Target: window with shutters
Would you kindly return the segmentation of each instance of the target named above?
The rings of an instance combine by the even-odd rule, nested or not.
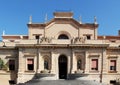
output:
[[[91,70],[96,70],[97,72],[98,68],[98,59],[91,59]]]

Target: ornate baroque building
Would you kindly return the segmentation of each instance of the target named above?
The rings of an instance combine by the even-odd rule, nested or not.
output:
[[[109,83],[113,83],[118,81],[120,77],[120,34],[117,36],[99,36],[97,32],[98,25],[95,17],[94,23],[83,23],[80,21],[76,21],[73,17],[73,13],[71,12],[55,12],[54,14],[54,18],[51,20],[45,23],[33,23],[32,21],[32,17],[30,17],[30,22],[27,24],[28,28],[28,35],[7,35],[3,34],[2,37],[3,39],[1,43],[0,41],[0,78],[3,82],[0,81],[0,85],[9,85],[9,83],[23,83],[33,79],[48,80],[69,79],[76,79],[96,81],[108,84]]]

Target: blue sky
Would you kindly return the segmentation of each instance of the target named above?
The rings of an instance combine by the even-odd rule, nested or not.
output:
[[[0,35],[1,35],[3,30],[5,30],[5,33],[8,34],[22,34],[26,35],[28,32],[27,24],[29,20],[29,16],[32,15],[33,19],[33,22],[44,22],[46,13],[47,13],[48,17],[48,21],[49,20],[53,18],[53,12],[55,12],[57,10],[71,10],[74,14],[74,18],[77,20],[79,20],[79,16],[83,17],[82,18],[82,22],[85,23],[93,23],[94,19],[94,15],[95,16],[97,17],[97,21],[99,25],[98,32],[99,35],[118,35],[118,30],[120,30],[120,0],[0,0]]]

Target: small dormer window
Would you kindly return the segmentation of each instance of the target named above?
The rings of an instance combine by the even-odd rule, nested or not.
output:
[[[85,36],[87,40],[91,40],[92,34],[83,34],[83,36]]]
[[[41,36],[37,35],[36,34],[35,39],[39,39],[40,37]]]
[[[91,38],[91,36],[90,35],[86,35],[86,37],[89,41]]]
[[[64,34],[62,34],[58,36],[58,39],[68,39],[70,38],[66,35]]]

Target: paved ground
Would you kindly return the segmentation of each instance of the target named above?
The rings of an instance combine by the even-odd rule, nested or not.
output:
[[[21,85],[104,85],[106,84],[102,84],[96,81],[82,80],[41,80],[43,81],[37,80],[32,80],[34,81],[30,81],[24,84],[18,84]]]

